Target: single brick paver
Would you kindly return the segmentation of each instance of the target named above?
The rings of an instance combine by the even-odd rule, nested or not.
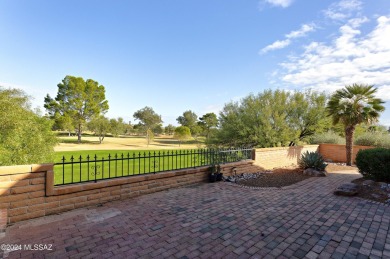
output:
[[[160,192],[125,200],[107,203],[100,207],[85,208],[62,214],[18,223],[8,227],[0,236],[0,243],[4,245],[22,245],[12,251],[3,246],[0,257],[7,258],[204,258],[371,258],[390,258],[390,206],[354,197],[345,198],[333,195],[333,190],[339,185],[360,177],[357,173],[349,171],[328,174],[322,178],[311,178],[290,186],[281,188],[249,188],[227,183],[200,184]],[[43,249],[26,249],[31,245],[51,245]]]

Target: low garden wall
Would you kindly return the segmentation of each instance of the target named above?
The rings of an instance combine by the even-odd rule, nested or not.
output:
[[[318,151],[318,145],[308,145],[306,146],[295,146],[287,147],[265,148],[259,148],[254,150],[254,155],[255,165],[262,167],[266,169],[271,169],[280,167],[284,167],[294,165],[294,166],[298,164],[298,160],[305,151],[314,152]]]
[[[207,181],[209,166],[202,167],[127,177],[84,183],[72,184],[54,187],[54,181],[53,164],[41,164],[39,165],[29,165],[0,167],[0,232],[7,225],[20,221],[63,212],[75,209],[103,203],[114,200],[124,199],[144,194],[165,190],[171,188]],[[252,149],[252,160],[248,160],[222,165],[222,172],[227,176],[234,174],[234,170],[238,174],[256,172],[266,169],[296,165],[302,154],[307,151],[313,152],[318,151],[327,159],[336,162],[345,162],[345,145],[322,144],[316,145]],[[354,159],[358,150],[371,148],[373,147],[354,146]]]
[[[271,169],[281,167],[292,166],[296,166],[301,155],[307,151],[312,152],[319,152],[323,156],[325,160],[333,162],[346,163],[346,150],[345,145],[335,144],[321,144],[317,145],[296,146],[288,147],[264,148],[259,148],[254,150],[253,158],[255,161],[255,165],[262,167],[266,169]],[[369,146],[361,146],[353,145],[353,153],[352,157],[354,163],[357,154],[359,150],[366,149],[370,149],[375,147]]]
[[[0,167],[0,217],[1,215],[0,228],[4,230],[6,225],[25,220],[63,212],[75,209],[103,203],[110,201],[129,198],[144,194],[165,190],[171,188],[207,181],[209,170],[209,166],[158,173],[154,174],[140,175],[85,183],[73,184],[55,187],[54,183],[53,164],[41,164],[43,165],[15,166]],[[261,169],[254,165],[252,159],[238,162],[221,165],[225,177],[234,174],[235,170],[238,174],[246,172],[256,172]]]
[[[346,163],[346,147],[345,145],[335,144],[320,144],[319,147],[319,153],[323,156],[325,160],[329,161],[342,163]],[[370,149],[375,148],[371,146],[362,146],[354,145],[353,148],[352,158],[353,162],[355,162],[356,154],[357,154],[359,150]]]

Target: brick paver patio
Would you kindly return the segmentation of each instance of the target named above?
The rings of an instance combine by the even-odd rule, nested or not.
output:
[[[390,234],[389,229],[390,207],[385,205],[354,197],[350,198],[334,196],[331,191],[341,183],[348,182],[361,176],[351,172],[335,172],[324,178],[312,178],[288,187],[280,188],[249,189],[226,183],[200,184],[142,196],[127,200],[108,203],[102,206],[76,210],[70,212],[15,224],[7,228],[6,234],[0,237],[0,244],[34,245],[45,244],[53,250],[28,250],[6,251],[1,255],[5,258],[139,258],[390,258]]]

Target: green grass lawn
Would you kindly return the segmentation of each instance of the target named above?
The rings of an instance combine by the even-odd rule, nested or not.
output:
[[[88,150],[84,151],[76,151],[56,152],[55,163],[65,163],[54,166],[55,182],[56,185],[89,181],[126,176],[165,171],[199,166],[211,164],[213,160],[212,154],[207,154],[202,150],[110,150]],[[65,164],[72,162],[71,164]]]

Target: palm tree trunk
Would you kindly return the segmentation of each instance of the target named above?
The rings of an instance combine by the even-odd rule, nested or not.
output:
[[[353,165],[352,164],[353,145],[353,139],[355,128],[354,124],[353,126],[348,126],[345,128],[346,142],[346,157],[347,159],[346,164],[349,166]]]

